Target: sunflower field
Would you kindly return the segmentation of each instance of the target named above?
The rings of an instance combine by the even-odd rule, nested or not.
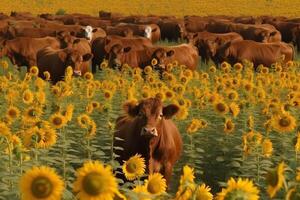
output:
[[[95,200],[126,199],[138,200],[157,199],[196,200],[271,199],[298,199],[300,194],[300,173],[299,169],[300,135],[298,128],[300,101],[300,62],[290,62],[285,65],[278,63],[271,68],[260,66],[258,72],[254,71],[252,63],[236,63],[233,67],[224,62],[220,67],[200,65],[197,71],[186,69],[175,61],[167,66],[162,78],[149,66],[143,70],[123,65],[121,71],[110,69],[105,61],[101,65],[101,69],[95,76],[88,72],[81,78],[73,78],[71,67],[66,70],[65,80],[53,85],[49,82],[50,76],[46,71],[47,80],[43,80],[37,76],[38,68],[33,66],[28,73],[18,71],[15,66],[11,66],[4,58],[0,63],[0,161],[0,199],[49,200],[66,199]],[[122,104],[128,101],[135,102],[148,97],[160,97],[165,105],[172,103],[176,104],[181,108],[173,120],[179,129],[184,142],[184,149],[180,160],[175,166],[170,188],[167,189],[166,180],[159,174],[145,175],[145,160],[139,155],[135,155],[120,166],[115,160],[116,156],[113,150],[118,147],[112,142],[116,117],[123,115]],[[121,169],[129,181],[122,184],[116,177],[116,169]]]
[[[298,17],[300,10],[300,0],[257,0],[253,1],[249,0],[218,0],[214,1],[200,0],[188,0],[183,2],[182,0],[147,0],[146,2],[142,0],[130,0],[130,4],[125,0],[84,0],[84,7],[81,0],[13,0],[15,1],[7,0],[1,0],[0,3],[1,12],[8,13],[12,11],[27,11],[35,14],[46,13],[55,13],[58,11],[63,11],[67,13],[84,13],[98,16],[98,12],[101,10],[123,13],[129,15],[146,15],[150,14],[161,15],[172,15],[180,17],[187,15],[197,15],[201,16],[222,14],[221,15],[237,16],[244,15],[254,16],[267,15],[293,17]]]

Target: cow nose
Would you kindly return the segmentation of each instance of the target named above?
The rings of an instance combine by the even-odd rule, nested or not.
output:
[[[158,136],[157,131],[158,130],[154,127],[150,128],[144,127],[142,130],[142,135],[151,136]]]
[[[79,70],[74,70],[74,75],[77,76],[81,76],[81,71]]]

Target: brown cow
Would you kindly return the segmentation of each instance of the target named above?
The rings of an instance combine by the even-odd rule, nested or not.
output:
[[[105,38],[97,38],[92,44],[92,51],[94,56],[92,60],[92,72],[95,73],[96,71],[96,65],[99,65],[110,51],[113,45],[120,44],[123,46],[130,46],[132,50],[140,50],[144,49],[144,46],[152,46],[152,44],[150,40],[146,38],[142,37],[128,37],[112,36],[108,36]]]
[[[106,34],[109,35],[114,35],[126,37],[130,37],[133,36],[133,32],[132,29],[131,29],[128,27],[118,27],[108,26],[106,27],[105,28]]]
[[[65,69],[69,66],[73,68],[75,76],[76,75],[81,75],[81,69],[82,63],[87,61],[91,59],[92,55],[91,54],[87,54],[83,55],[78,51],[71,48],[68,48],[56,50],[50,47],[47,47],[42,49],[37,53],[37,65],[39,69],[39,76],[43,78],[45,78],[43,72],[47,71],[49,72],[51,76],[51,80],[52,80],[54,84],[63,79],[65,73]]]
[[[115,149],[115,153],[120,156],[116,160],[121,164],[132,156],[139,154],[146,160],[146,172],[150,174],[160,172],[167,181],[168,187],[172,175],[173,167],[180,157],[182,150],[182,141],[181,136],[176,126],[170,118],[178,112],[179,107],[173,104],[164,107],[161,100],[156,98],[149,98],[139,102],[139,104],[125,103],[123,107],[128,116],[119,117],[116,122],[116,131],[113,138],[117,137],[122,139],[114,140],[114,145],[118,147],[122,147],[123,151]]]
[[[237,33],[233,32],[227,33],[212,33],[206,31],[193,34],[189,34],[188,37],[189,43],[190,43],[194,45],[198,48],[199,55],[200,55],[202,60],[206,63],[215,56],[216,52],[217,49],[223,44],[230,41],[235,42],[233,41],[238,41],[243,40],[242,36]]]
[[[153,67],[158,70],[161,71],[165,69],[167,64],[171,63],[175,60],[180,64],[184,65],[190,69],[195,70],[197,66],[198,62],[198,53],[197,48],[193,46],[188,44],[184,44],[175,46],[168,46],[164,47],[156,46],[149,47],[144,45],[144,49],[140,50],[132,50],[130,46],[126,46],[118,44],[115,44],[110,50],[108,57],[109,66],[114,68],[119,67],[123,64],[127,64],[132,67],[138,67],[143,68],[146,66],[151,64],[152,59],[156,59],[157,63]]]
[[[4,56],[8,56],[12,62],[12,63],[17,65],[20,66],[32,66],[36,65],[36,56],[38,51],[43,48],[48,46],[52,48],[56,49],[60,48],[60,43],[57,38],[50,37],[40,38],[36,38],[20,37],[18,38],[4,41],[0,52],[0,57]]]
[[[92,55],[91,47],[89,41],[85,39],[77,39],[73,41],[72,49],[76,50],[82,55]],[[91,56],[87,61],[83,61],[82,63],[81,70],[82,75],[83,75],[87,72],[90,71],[91,60],[93,56]]]
[[[8,30],[6,35],[7,39],[11,39],[19,37],[25,37],[40,38],[48,36],[53,36],[53,38],[56,34],[56,30],[51,28],[37,28],[21,27],[17,27],[9,26]]]
[[[216,56],[216,62],[220,63],[225,60],[231,64],[238,62],[242,62],[243,60],[247,60],[253,62],[254,66],[256,67],[261,64],[265,66],[270,67],[274,63],[282,60],[284,54],[284,58],[283,62],[285,63],[293,59],[294,55],[294,49],[292,45],[283,42],[273,43],[261,43],[249,40],[244,40],[242,41],[230,42],[226,43],[220,47],[217,51]]]

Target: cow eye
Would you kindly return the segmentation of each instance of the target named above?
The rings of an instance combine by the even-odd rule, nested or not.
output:
[[[163,114],[160,114],[159,117],[159,119],[162,119],[163,118]]]
[[[143,115],[142,111],[141,113],[140,111],[138,114],[139,117],[142,117]]]

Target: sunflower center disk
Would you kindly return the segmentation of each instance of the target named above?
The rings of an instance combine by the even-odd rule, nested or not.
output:
[[[135,173],[137,169],[137,167],[135,163],[130,162],[130,164],[129,162],[126,166],[126,170],[130,173]]]
[[[62,123],[62,119],[58,117],[57,117],[53,119],[53,123],[56,125],[61,125]]]
[[[91,173],[84,177],[83,182],[83,187],[84,191],[90,195],[95,196],[96,196],[103,192],[105,188],[105,181],[101,175],[97,173]]]
[[[225,104],[219,103],[217,106],[217,110],[221,112],[224,112],[226,109],[227,108],[223,105]]]
[[[152,194],[156,194],[160,192],[161,188],[160,189],[160,184],[154,183],[149,182],[147,188],[148,192],[150,192]]]
[[[287,118],[282,118],[282,120],[281,118],[279,122],[280,126],[284,127],[288,127],[290,125],[291,121]]]
[[[36,177],[38,178],[34,179],[31,185],[31,191],[34,197],[35,196],[37,198],[46,198],[51,195],[51,194],[53,190],[53,186],[51,182],[48,178],[44,177]]]

